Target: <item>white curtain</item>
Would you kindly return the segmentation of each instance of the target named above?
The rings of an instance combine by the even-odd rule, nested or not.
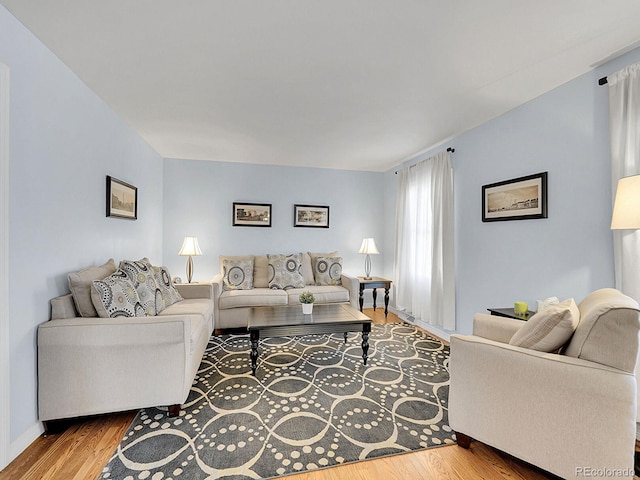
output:
[[[450,154],[444,151],[415,165],[398,172],[398,198],[397,196],[395,271],[394,279],[396,290],[395,298],[397,307],[402,311],[418,319],[447,330],[455,330],[455,289],[454,248],[453,191],[453,177]]]
[[[623,177],[640,174],[640,64],[633,64],[614,74],[607,77],[609,89],[609,103],[612,171],[612,202],[615,195],[618,180]],[[626,230],[614,230],[614,263],[616,288],[640,302],[640,231]]]

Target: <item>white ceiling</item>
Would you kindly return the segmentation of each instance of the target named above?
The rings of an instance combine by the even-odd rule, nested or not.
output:
[[[592,69],[593,65],[640,42],[640,1],[631,0],[159,0],[0,0],[3,4],[164,157],[383,171],[418,153],[478,125]]]

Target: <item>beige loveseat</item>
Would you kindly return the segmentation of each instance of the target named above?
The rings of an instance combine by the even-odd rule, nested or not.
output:
[[[336,252],[326,253],[315,253],[308,252],[288,255],[254,255],[227,257],[220,256],[221,273],[212,279],[214,304],[215,329],[246,328],[250,308],[260,306],[280,306],[300,304],[299,296],[302,291],[310,291],[314,294],[317,304],[336,303],[349,303],[355,308],[359,308],[358,300],[359,282],[357,278],[342,273],[341,259]],[[287,262],[291,262],[290,272],[294,277],[279,278],[278,268],[287,271]]]
[[[607,288],[591,292],[577,307],[577,327],[562,354],[544,352],[509,344],[526,325],[523,321],[481,314],[474,316],[474,336],[451,335],[449,415],[450,426],[456,431],[459,445],[468,447],[470,437],[506,452],[563,478],[633,478],[636,425],[636,380],[634,372],[638,354],[638,334],[640,326],[640,315],[637,302],[614,289]],[[540,345],[556,333],[552,329],[530,329],[529,343]]]
[[[116,274],[115,263],[111,260],[100,267],[92,267],[69,275],[71,293],[51,300],[51,320],[39,325],[37,338],[38,350],[38,395],[39,417],[44,423],[53,420],[156,406],[168,406],[170,415],[177,415],[180,407],[186,400],[213,328],[213,294],[211,284],[192,284],[176,285],[179,295],[172,290],[173,300],[167,300],[168,290],[156,289],[157,296],[148,302],[148,306],[157,301],[164,305],[150,315],[146,312],[138,312],[141,316],[123,316],[122,312],[113,317],[96,315],[90,295],[93,281]],[[160,281],[173,288],[168,272],[164,269]]]

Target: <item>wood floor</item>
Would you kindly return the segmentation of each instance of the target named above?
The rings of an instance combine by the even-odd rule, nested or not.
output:
[[[284,477],[290,480],[416,480],[446,479],[457,480],[480,479],[490,480],[509,479],[536,480],[557,478],[476,441],[466,450],[456,445],[434,448],[418,452],[378,459]],[[40,437],[25,451],[0,473],[0,480],[16,479],[33,480],[55,479],[74,480],[95,479],[108,461],[137,412],[125,412],[73,421],[64,432]],[[385,323],[384,312],[378,308],[375,313],[372,309],[365,309],[365,313],[374,319],[374,323]],[[390,313],[387,322],[399,322],[399,318]]]

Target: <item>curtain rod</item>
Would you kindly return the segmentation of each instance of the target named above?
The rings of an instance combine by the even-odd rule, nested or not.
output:
[[[455,148],[451,147],[449,147],[445,150],[448,152],[454,153],[455,152]],[[397,175],[398,171],[393,172]]]
[[[598,85],[600,86],[604,85],[608,83],[608,80],[606,76],[601,78],[598,81]]]

